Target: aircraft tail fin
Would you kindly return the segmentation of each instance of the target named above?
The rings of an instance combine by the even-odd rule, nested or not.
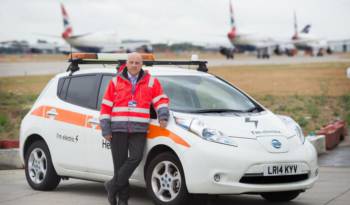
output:
[[[230,14],[230,18],[231,28],[236,27],[235,22],[234,16],[234,12],[233,8],[232,1],[230,0],[229,4]]]
[[[230,0],[229,4],[230,14],[230,19],[231,29],[229,33],[228,34],[228,38],[230,39],[234,39],[236,35],[236,25],[235,21],[234,14],[233,6],[231,0]]]
[[[297,17],[295,9],[294,12],[294,35],[292,36],[292,40],[297,40],[298,38],[298,28]]]
[[[308,34],[310,32],[311,26],[312,25],[308,24],[301,30],[301,34],[302,33]]]
[[[72,36],[73,32],[72,27],[69,20],[68,14],[63,4],[61,2],[61,10],[63,18],[63,22],[64,30],[62,34],[62,36],[65,40],[66,39]]]

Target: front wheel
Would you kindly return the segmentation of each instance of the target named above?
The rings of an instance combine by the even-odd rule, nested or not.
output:
[[[53,166],[52,161],[48,147],[44,141],[36,141],[31,145],[26,153],[25,158],[25,171],[26,179],[28,183],[33,189],[38,190],[51,190],[55,189],[58,185],[61,178],[57,174]]]
[[[148,193],[156,204],[161,205],[178,205],[185,204],[189,199],[189,195],[186,187],[184,173],[180,162],[177,157],[173,154],[169,152],[164,153],[160,154],[153,159],[151,161],[146,171],[146,179],[147,189]]]
[[[296,198],[300,193],[300,191],[286,191],[284,192],[274,192],[262,193],[261,196],[265,199],[272,202],[285,202],[290,201]]]

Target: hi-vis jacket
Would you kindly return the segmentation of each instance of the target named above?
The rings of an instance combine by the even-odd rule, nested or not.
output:
[[[133,92],[132,88],[132,84],[128,78],[127,72],[127,68],[124,68],[122,72],[120,72],[110,81],[101,104],[100,117],[100,124],[103,136],[111,135],[112,132],[140,132],[145,133],[147,132],[150,120],[150,108],[152,103],[157,113],[158,119],[161,120],[168,120],[169,114],[169,99],[163,92],[161,85],[157,79],[141,69]]]

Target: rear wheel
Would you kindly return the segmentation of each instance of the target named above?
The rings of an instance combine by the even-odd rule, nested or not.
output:
[[[53,166],[50,153],[48,147],[44,141],[36,141],[31,145],[26,153],[25,158],[25,171],[26,179],[28,183],[33,189],[38,190],[51,190],[55,189],[58,185],[61,178],[57,174]]]
[[[284,192],[274,192],[262,193],[261,196],[265,199],[272,202],[285,202],[290,201],[296,198],[300,193],[300,191],[286,191]]]
[[[179,205],[184,204],[188,201],[189,197],[186,186],[185,182],[184,173],[180,162],[177,157],[173,154],[169,152],[165,152],[152,159],[147,169],[146,173],[146,177],[147,189],[148,193],[152,198],[155,204],[162,205]]]

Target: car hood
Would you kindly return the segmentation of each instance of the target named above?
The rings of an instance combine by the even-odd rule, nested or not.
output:
[[[256,139],[257,137],[268,136],[279,136],[288,138],[294,135],[295,133],[287,127],[281,118],[269,111],[265,111],[258,113],[213,113],[205,114],[181,113],[175,112],[173,113],[174,117],[186,119],[197,119],[204,123],[207,128],[216,129],[220,131],[224,134],[228,136],[234,137]]]

